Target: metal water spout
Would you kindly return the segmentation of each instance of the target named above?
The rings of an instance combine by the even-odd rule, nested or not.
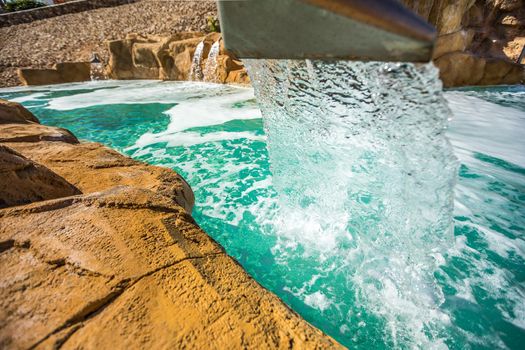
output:
[[[240,58],[311,59],[337,59],[371,61],[393,61],[426,62],[431,59],[436,32],[432,26],[395,0],[218,0],[219,14],[225,47]]]

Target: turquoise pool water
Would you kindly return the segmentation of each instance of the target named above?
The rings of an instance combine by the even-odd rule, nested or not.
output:
[[[234,256],[257,281],[274,292],[306,319],[350,348],[370,349],[405,348],[465,349],[524,348],[525,338],[525,87],[511,87],[447,91],[446,96],[454,115],[447,134],[460,161],[459,180],[456,188],[454,237],[445,253],[439,256],[440,264],[432,273],[439,297],[429,302],[414,294],[412,299],[401,299],[389,285],[375,286],[376,297],[373,303],[363,296],[364,276],[357,275],[345,256],[353,253],[349,247],[339,246],[333,252],[316,250],[311,247],[331,245],[327,237],[311,237],[307,235],[283,236],[276,232],[276,214],[279,209],[272,181],[262,121],[251,89],[199,83],[134,81],[122,82],[103,81],[30,89],[0,89],[0,97],[20,102],[33,111],[43,123],[68,128],[82,139],[103,143],[137,159],[175,169],[187,179],[194,190],[197,201],[193,214],[199,224]],[[311,224],[295,217],[297,232],[308,231]]]

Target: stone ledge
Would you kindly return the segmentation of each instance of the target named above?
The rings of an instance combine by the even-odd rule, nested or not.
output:
[[[471,53],[458,51],[444,54],[435,60],[435,64],[440,70],[440,77],[445,87],[474,86],[482,86],[508,84],[523,84],[525,81],[525,65],[520,65],[509,61],[505,59],[489,58],[480,57]]]
[[[18,69],[18,76],[23,85],[43,85],[67,83],[86,81],[91,80],[91,67],[89,62],[65,62],[55,64],[53,69],[42,69],[22,68]]]

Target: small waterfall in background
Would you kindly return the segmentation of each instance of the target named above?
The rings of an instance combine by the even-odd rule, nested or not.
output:
[[[97,53],[93,53],[90,60],[90,79],[93,81],[98,80],[102,80],[106,79],[104,68],[104,66],[99,57]]]
[[[201,81],[203,78],[203,74],[201,66],[203,52],[204,46],[204,41],[201,41],[197,46],[194,53],[190,70],[189,76],[189,80],[194,81]]]
[[[209,82],[218,82],[217,70],[218,66],[218,58],[220,47],[220,41],[218,40],[212,45],[209,53],[206,62],[203,75],[204,77],[204,81]]]
[[[91,68],[90,77],[92,81],[101,80],[105,79],[104,78],[104,68],[102,63],[91,63]]]
[[[328,266],[324,272],[345,270],[346,283],[355,299],[347,301],[366,314],[372,314],[386,321],[386,343],[396,346],[400,344],[428,345],[442,329],[432,329],[433,325],[447,323],[446,316],[438,310],[445,298],[435,281],[434,272],[443,261],[442,253],[453,244],[453,203],[457,161],[444,134],[450,113],[441,92],[442,88],[437,69],[431,64],[293,60],[244,60],[263,114],[274,185],[278,193],[279,212],[270,220],[279,239],[273,251],[275,256],[310,256],[320,266]],[[360,314],[347,315],[352,324],[360,325]],[[318,302],[327,302],[325,297],[321,294],[312,296]]]

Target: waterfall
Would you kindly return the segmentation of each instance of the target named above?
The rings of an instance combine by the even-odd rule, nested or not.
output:
[[[100,62],[94,62],[90,64],[90,78],[92,81],[105,79],[104,78],[105,76],[103,64]]]
[[[204,81],[211,82],[218,82],[217,70],[218,66],[218,58],[220,46],[220,42],[218,39],[211,47],[206,63],[204,71]]]
[[[432,318],[444,316],[436,311],[445,298],[435,282],[434,272],[443,259],[441,254],[453,244],[452,220],[454,187],[458,164],[444,133],[450,113],[442,95],[437,69],[431,64],[293,60],[245,60],[263,116],[273,176],[273,183],[278,193],[279,212],[272,222],[279,239],[273,255],[299,254],[310,256],[322,267],[332,260],[331,269],[346,269],[348,288],[354,290],[355,299],[349,302],[385,320],[392,344],[403,337],[421,345],[421,339],[427,339]]]
[[[191,66],[189,76],[189,80],[194,81],[198,81],[202,80],[203,76],[203,74],[201,66],[202,57],[204,46],[204,41],[201,41],[197,46],[194,53]]]

